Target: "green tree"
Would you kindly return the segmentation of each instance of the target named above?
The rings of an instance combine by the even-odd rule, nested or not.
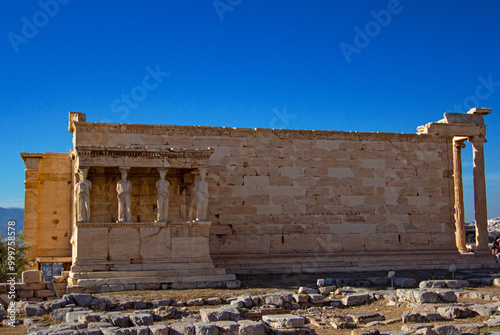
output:
[[[20,278],[23,271],[27,269],[29,265],[29,260],[25,258],[26,251],[28,251],[32,246],[24,242],[24,234],[22,230],[16,236],[12,235],[5,238],[0,235],[0,283],[5,283],[8,279],[12,279],[12,274],[16,273],[16,280]]]

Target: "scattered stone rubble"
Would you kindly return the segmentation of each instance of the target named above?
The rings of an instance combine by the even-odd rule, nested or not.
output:
[[[316,334],[316,329],[351,329],[353,335],[380,335],[379,327],[401,322],[401,331],[392,333],[397,335],[410,334],[445,335],[460,334],[479,334],[481,328],[500,326],[500,294],[467,290],[469,286],[488,283],[500,287],[500,277],[473,278],[466,280],[437,280],[417,282],[408,278],[394,281],[399,286],[394,289],[369,289],[365,286],[382,286],[388,283],[387,278],[373,278],[361,283],[348,279],[319,279],[315,287],[300,287],[297,292],[283,292],[257,296],[245,294],[232,298],[221,298],[193,299],[183,302],[170,299],[154,300],[150,302],[122,297],[104,298],[88,294],[65,294],[63,298],[44,302],[16,302],[16,314],[21,317],[30,334],[42,335],[51,334],[112,335],[159,335],[164,334],[185,335],[243,335],[288,334],[299,335]],[[361,305],[378,300],[389,306],[399,307],[404,305],[411,310],[402,312],[400,318],[388,319],[382,314],[376,312],[341,315],[339,309]],[[487,321],[481,323],[472,323],[440,325],[432,324],[437,322],[471,318],[480,315]],[[481,303],[471,303],[457,302],[458,297],[484,301]],[[409,288],[411,282],[415,287]]]
[[[41,302],[53,299],[66,292],[67,286],[67,279],[70,272],[64,271],[62,276],[54,276],[51,281],[42,281],[40,271],[36,270],[29,270],[22,273],[22,282],[14,284],[16,295],[18,298],[35,302]],[[11,285],[7,283],[0,283],[0,296],[7,293]]]

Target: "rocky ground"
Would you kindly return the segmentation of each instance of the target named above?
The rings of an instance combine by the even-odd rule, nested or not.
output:
[[[396,274],[393,290],[386,273],[375,273],[263,276],[240,277],[244,287],[234,290],[218,290],[214,289],[122,292],[103,294],[69,294],[60,299],[42,303],[17,302],[15,312],[19,325],[15,327],[6,326],[11,319],[4,320],[0,333],[13,334],[148,334],[205,334],[209,335],[236,334],[246,335],[283,334],[413,334],[483,334],[500,328],[500,273],[457,273],[454,281],[448,272],[416,271]]]

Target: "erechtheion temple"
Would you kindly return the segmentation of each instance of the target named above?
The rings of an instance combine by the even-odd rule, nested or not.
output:
[[[446,113],[443,120],[418,127],[418,133],[368,133],[356,132],[105,123],[87,122],[85,113],[71,112],[69,116],[69,131],[73,133],[73,148],[70,153],[21,153],[26,166],[25,199],[25,239],[34,246],[29,256],[40,262],[64,262],[70,270],[69,285],[96,290],[133,289],[136,284],[160,284],[164,287],[195,287],[228,285],[239,274],[447,268],[452,262],[459,268],[487,267],[493,264],[488,245],[484,160],[485,126],[483,118],[492,109],[474,108],[465,114]],[[476,230],[475,252],[468,251],[465,242],[461,160],[461,149],[467,141],[472,147]]]

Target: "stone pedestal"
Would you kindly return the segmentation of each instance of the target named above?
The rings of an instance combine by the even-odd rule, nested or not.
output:
[[[202,285],[209,287],[211,282],[215,286],[223,286],[225,282],[235,280],[235,275],[226,274],[225,270],[215,268],[209,250],[209,233],[211,222],[203,221],[195,222],[175,222],[169,223],[163,222],[141,223],[79,223],[76,230],[75,261],[71,268],[70,283],[78,288],[85,288],[92,291],[100,291],[128,289],[135,285],[135,289],[143,288],[145,284],[151,284],[153,288],[171,287],[173,283],[190,283],[195,287]]]

